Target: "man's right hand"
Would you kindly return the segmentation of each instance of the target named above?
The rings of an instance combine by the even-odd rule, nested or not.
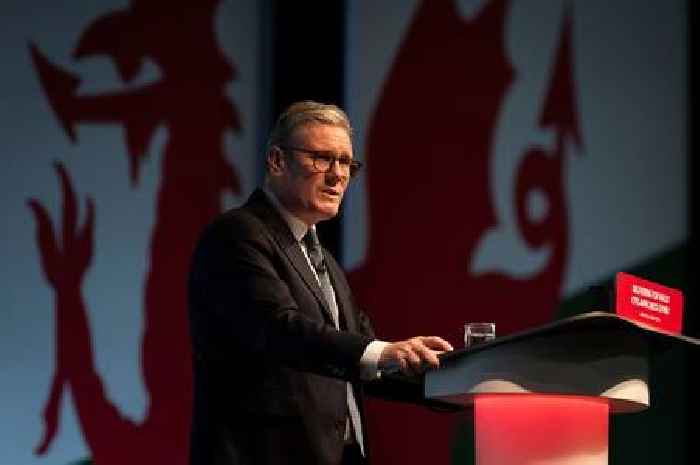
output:
[[[403,373],[408,376],[412,376],[420,374],[429,368],[435,368],[439,367],[439,360],[437,356],[443,352],[452,351],[453,347],[445,340],[436,336],[418,336],[406,340],[388,343],[380,355],[379,364],[379,370],[388,370],[393,368],[397,368]]]

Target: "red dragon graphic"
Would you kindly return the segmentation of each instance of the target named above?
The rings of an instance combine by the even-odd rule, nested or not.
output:
[[[374,114],[368,139],[369,245],[366,263],[350,277],[359,302],[370,312],[380,335],[397,340],[417,333],[450,335],[456,345],[459,327],[466,319],[495,321],[500,335],[545,322],[552,318],[561,290],[568,253],[568,222],[563,180],[567,139],[580,145],[572,67],[570,14],[565,17],[547,96],[540,115],[540,126],[557,133],[554,150],[535,145],[526,149],[517,172],[514,200],[519,232],[532,248],[548,245],[552,252],[545,267],[527,281],[498,273],[473,275],[468,266],[485,231],[497,225],[488,173],[497,122],[506,93],[517,76],[504,53],[504,30],[509,1],[491,0],[472,20],[463,21],[450,0],[432,0],[421,3],[391,70]],[[78,96],[79,78],[55,66],[32,44],[31,53],[50,103],[69,138],[76,142],[76,124],[119,124],[125,127],[132,183],[138,182],[139,168],[156,127],[168,127],[144,299],[145,330],[142,349],[142,366],[149,402],[145,420],[140,425],[124,417],[109,400],[95,366],[81,285],[92,256],[96,206],[88,199],[85,225],[78,226],[77,201],[67,170],[57,165],[63,193],[63,216],[58,237],[46,209],[35,199],[29,202],[37,223],[43,270],[56,295],[56,369],[45,412],[46,430],[36,453],[45,454],[57,432],[59,402],[65,389],[70,390],[86,440],[96,464],[187,463],[191,378],[186,312],[185,279],[190,253],[200,229],[221,210],[220,197],[224,188],[239,193],[239,184],[221,149],[224,132],[241,129],[237,115],[224,93],[224,85],[235,77],[235,71],[218,50],[212,26],[217,0],[196,3],[133,1],[130,7],[98,18],[84,33],[75,52],[76,60],[105,54],[113,59],[124,82],[132,82],[147,57],[159,66],[163,78],[141,88],[106,95]],[[446,416],[377,401],[370,403],[370,431],[374,431],[372,455],[375,463],[448,463],[452,428]],[[535,222],[528,217],[525,206],[527,193],[536,188],[544,192],[550,205],[546,217]],[[401,193],[401,203],[395,202],[395,192]]]
[[[531,278],[519,279],[497,272],[475,275],[468,269],[481,236],[498,223],[491,200],[489,164],[494,144],[495,130],[505,95],[517,76],[504,51],[504,29],[510,3],[506,0],[491,0],[471,20],[463,20],[451,0],[426,0],[419,6],[390,71],[371,122],[367,144],[369,215],[369,240],[366,262],[350,276],[359,302],[371,314],[379,335],[391,339],[402,339],[417,334],[447,335],[456,346],[461,345],[459,328],[466,321],[494,321],[501,335],[547,322],[553,317],[560,295],[568,253],[568,223],[564,186],[565,143],[569,138],[580,145],[572,69],[570,12],[565,17],[547,96],[540,115],[540,127],[556,133],[554,151],[534,144],[526,150],[517,171],[514,202],[519,232],[531,248],[550,246],[549,262]],[[379,401],[369,402],[369,422],[372,435],[372,452],[374,463],[449,463],[453,428],[449,416]],[[525,198],[533,188],[545,193],[549,206],[546,216],[536,221],[528,217]]]
[[[113,59],[123,83],[131,82],[139,73],[146,58],[152,60],[163,74],[159,81],[138,88],[103,95],[77,95],[81,79],[51,63],[33,43],[29,48],[50,104],[69,138],[77,143],[76,124],[117,124],[125,126],[131,183],[138,183],[139,170],[156,127],[165,125],[169,134],[164,151],[144,297],[144,327],[141,362],[148,399],[146,418],[138,424],[123,416],[107,397],[103,383],[96,370],[81,283],[92,259],[95,207],[91,199],[87,201],[87,220],[81,228],[77,224],[77,202],[70,178],[63,165],[56,165],[63,192],[63,216],[58,237],[46,209],[35,199],[28,201],[38,226],[38,241],[44,273],[55,293],[56,363],[51,391],[44,412],[46,430],[35,453],[45,454],[57,432],[61,395],[70,390],[84,436],[95,463],[100,465],[168,463],[174,465],[188,463],[192,378],[186,306],[186,279],[191,251],[202,228],[221,210],[221,193],[228,188],[237,195],[240,189],[236,173],[226,162],[222,141],[227,130],[240,131],[239,115],[225,94],[225,85],[237,75],[217,45],[213,23],[219,0],[207,0],[198,2],[133,0],[128,8],[111,12],[97,19],[85,30],[73,55],[76,60],[105,55]]]

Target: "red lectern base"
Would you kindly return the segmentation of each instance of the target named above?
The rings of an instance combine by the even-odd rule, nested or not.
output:
[[[609,406],[606,399],[595,397],[530,394],[481,394],[475,396],[474,406],[476,465],[606,465],[608,461],[608,436]]]

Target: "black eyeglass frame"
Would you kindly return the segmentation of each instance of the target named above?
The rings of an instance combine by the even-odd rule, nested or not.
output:
[[[297,147],[285,146],[278,145],[277,147],[284,152],[294,151],[304,153],[311,155],[312,162],[314,169],[318,172],[330,172],[333,168],[334,163],[337,163],[342,166],[342,162],[347,158],[349,161],[348,165],[349,173],[349,177],[352,178],[356,176],[364,164],[359,161],[351,159],[350,157],[337,157],[332,151],[318,150],[314,150]],[[325,170],[317,168],[317,160],[327,158],[329,162],[329,167]]]

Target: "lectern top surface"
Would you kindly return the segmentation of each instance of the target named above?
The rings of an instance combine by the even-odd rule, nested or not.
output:
[[[555,321],[550,323],[520,332],[498,337],[491,341],[469,348],[457,350],[440,355],[441,361],[449,361],[470,353],[481,351],[494,346],[541,336],[551,336],[557,334],[575,333],[580,331],[603,330],[622,330],[646,339],[658,350],[665,350],[676,346],[700,347],[700,340],[680,334],[661,332],[615,314],[601,311],[594,311]]]

